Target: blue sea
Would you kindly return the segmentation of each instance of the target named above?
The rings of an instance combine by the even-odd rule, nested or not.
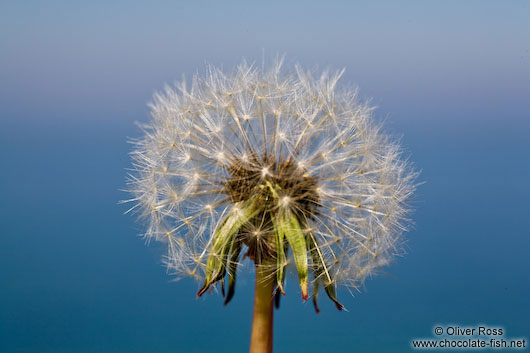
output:
[[[130,196],[123,191],[132,147],[127,140],[142,135],[135,123],[149,121],[148,103],[155,91],[205,68],[205,61],[229,69],[245,57],[260,64],[263,56],[286,53],[286,68],[297,61],[307,67],[347,69],[341,83],[359,86],[361,96],[376,105],[375,119],[384,122],[386,132],[400,139],[407,155],[421,173],[414,201],[413,227],[405,234],[407,251],[357,291],[338,290],[347,311],[339,312],[321,295],[321,313],[316,315],[310,302],[302,303],[295,278],[291,277],[279,310],[275,312],[274,352],[410,352],[413,339],[468,339],[468,335],[447,335],[447,328],[503,328],[503,335],[483,338],[530,340],[530,3],[521,0],[508,3],[489,1],[429,3],[420,2],[298,3],[199,2],[192,4],[165,2],[4,2],[0,4],[0,287],[0,353],[97,352],[247,352],[252,311],[253,271],[249,262],[239,279],[234,299],[226,308],[219,293],[196,298],[198,284],[190,278],[175,282],[161,264],[162,246],[140,238],[143,228],[119,201]],[[442,337],[433,333],[436,326],[445,329]]]

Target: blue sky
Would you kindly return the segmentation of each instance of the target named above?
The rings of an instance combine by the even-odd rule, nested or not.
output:
[[[375,118],[386,121],[386,131],[402,138],[403,146],[422,173],[416,200],[415,226],[407,235],[407,254],[369,281],[353,298],[345,289],[338,292],[350,312],[338,312],[322,299],[322,313],[316,317],[310,304],[301,303],[293,280],[275,322],[275,351],[407,352],[414,337],[431,337],[435,324],[469,326],[481,324],[505,327],[506,337],[529,337],[529,250],[530,142],[530,4],[526,1],[279,2],[120,2],[4,1],[0,6],[0,277],[0,352],[167,352],[246,351],[248,343],[252,290],[252,272],[248,265],[232,303],[225,308],[217,294],[196,299],[197,284],[190,280],[173,282],[159,262],[162,249],[155,244],[148,246],[137,236],[143,229],[117,202],[124,197],[126,168],[130,167],[127,139],[141,134],[133,122],[149,120],[148,101],[163,85],[203,71],[207,62],[229,69],[245,57],[260,64],[262,58],[285,54],[287,67],[297,62],[307,67],[347,69],[341,84],[359,86],[360,94],[377,106]]]
[[[513,106],[510,115],[515,115],[530,85],[530,57],[528,35],[529,5],[524,1],[513,1],[508,5],[497,1],[439,2],[408,1],[402,2],[248,2],[178,2],[166,1],[144,2],[27,2],[3,2],[0,20],[2,55],[0,59],[2,82],[2,102],[14,111],[37,115],[27,104],[39,105],[39,113],[97,116],[104,108],[127,117],[138,112],[157,88],[203,68],[205,62],[231,67],[243,57],[260,61],[263,49],[267,55],[286,54],[289,62],[300,62],[309,66],[346,68],[348,80],[360,86],[364,93],[389,108],[405,106],[420,110],[421,106],[447,101],[446,110],[457,104],[503,113],[508,106]],[[15,101],[24,106],[14,110]],[[503,101],[502,109],[495,103]]]

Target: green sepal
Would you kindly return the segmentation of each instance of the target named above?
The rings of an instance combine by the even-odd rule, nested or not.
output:
[[[235,288],[236,274],[238,265],[239,257],[242,247],[242,242],[237,239],[233,241],[231,250],[230,251],[230,257],[228,265],[228,289],[226,297],[224,302],[224,306],[228,304],[232,298],[235,292]]]
[[[336,307],[339,311],[344,309],[344,307],[337,299],[335,287],[335,285],[332,281],[331,283],[327,283],[329,284],[324,283],[324,287],[327,294],[330,299],[334,302]]]
[[[275,294],[274,296],[274,300],[275,308],[279,310],[280,304],[280,300],[283,294],[285,296],[285,292],[280,291],[280,287],[276,286]],[[283,249],[285,257],[287,259],[289,246],[288,242],[284,241]],[[282,285],[282,289],[285,282],[285,272],[284,270],[281,277],[279,280]]]
[[[276,219],[278,232],[283,234],[287,240],[293,252],[293,255],[297,269],[303,301],[308,299],[308,265],[306,241],[297,217],[291,210],[286,209],[284,210],[280,210],[277,221]]]
[[[313,293],[313,297],[312,299],[315,310],[317,314],[320,313],[320,310],[318,306],[317,300],[319,288],[319,279],[315,279],[314,282]]]
[[[212,284],[223,278],[226,272],[226,266],[228,253],[234,239],[241,227],[257,214],[260,212],[260,208],[256,206],[259,204],[255,198],[248,201],[236,203],[227,216],[220,225],[215,232],[206,265],[206,270],[205,281],[201,289],[197,292],[197,296],[201,296]]]
[[[314,287],[313,300],[316,312],[319,314],[320,310],[317,304],[317,298],[319,286],[319,282],[321,281],[328,296],[335,304],[338,310],[342,310],[344,307],[337,299],[334,282],[331,276],[331,274],[325,262],[321,251],[312,232],[308,232],[307,239],[311,256],[313,273],[315,278],[315,283]]]
[[[273,221],[274,229],[276,244],[276,251],[277,269],[276,273],[277,283],[276,285],[278,290],[281,294],[285,295],[285,292],[283,288],[283,282],[285,273],[283,272],[287,262],[286,257],[286,253],[284,247],[284,242],[285,234],[279,223],[275,218],[276,217],[271,217]]]

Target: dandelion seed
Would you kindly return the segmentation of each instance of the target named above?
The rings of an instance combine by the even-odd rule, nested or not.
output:
[[[409,211],[407,203],[415,189],[416,174],[402,157],[399,146],[385,135],[372,119],[372,107],[359,101],[355,91],[337,90],[336,85],[342,73],[323,74],[317,79],[297,66],[294,74],[282,71],[280,61],[265,71],[243,63],[229,75],[212,67],[205,77],[195,76],[189,89],[184,83],[175,90],[169,88],[154,97],[152,108],[153,121],[144,128],[145,137],[136,143],[132,155],[135,171],[128,184],[137,204],[132,209],[148,222],[145,237],[159,239],[165,233],[169,248],[167,259],[168,269],[178,276],[191,275],[201,279],[200,295],[220,282],[224,294],[225,277],[228,281],[225,304],[234,296],[237,268],[245,256],[256,263],[256,313],[252,331],[272,317],[261,305],[269,306],[273,291],[278,305],[279,293],[283,293],[287,263],[294,262],[303,301],[308,298],[311,283],[314,306],[318,313],[317,295],[321,287],[338,309],[344,308],[337,299],[336,286],[343,285],[356,288],[379,267],[388,263],[399,250],[401,235],[406,228]]]

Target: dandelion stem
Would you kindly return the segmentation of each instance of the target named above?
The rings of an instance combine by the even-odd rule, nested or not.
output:
[[[254,309],[251,336],[250,349],[250,353],[272,353],[273,341],[273,295],[274,281],[275,277],[271,271],[271,267],[264,264],[256,264],[256,279],[255,286]]]

